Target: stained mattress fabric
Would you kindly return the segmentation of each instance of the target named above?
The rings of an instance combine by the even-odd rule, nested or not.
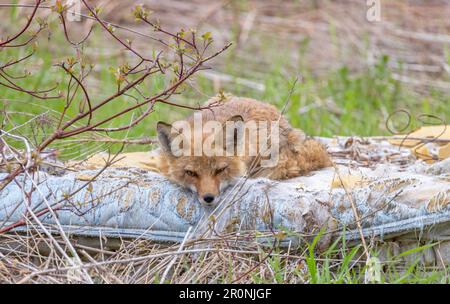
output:
[[[376,236],[383,238],[415,231],[423,232],[435,239],[446,239],[450,220],[450,158],[431,164],[410,158],[406,154],[407,162],[393,161],[392,156],[407,153],[385,142],[373,144],[371,150],[366,150],[362,161],[349,161],[343,158],[334,168],[326,168],[309,175],[285,181],[275,181],[264,179],[240,179],[221,195],[222,203],[216,208],[204,207],[198,201],[195,194],[169,181],[158,173],[145,170],[134,165],[128,166],[126,162],[117,167],[108,168],[93,182],[88,181],[99,172],[89,166],[76,172],[68,171],[61,175],[39,172],[32,181],[25,175],[19,176],[16,183],[10,183],[0,194],[0,221],[3,227],[22,219],[27,210],[21,187],[28,189],[34,184],[39,186],[33,195],[30,208],[37,212],[51,205],[55,210],[59,221],[68,234],[84,236],[103,236],[129,238],[145,238],[150,240],[176,242],[181,241],[190,227],[196,233],[204,232],[214,219],[215,231],[252,230],[266,231],[289,230],[301,236],[315,234],[322,228],[328,229],[330,236],[335,236],[345,229],[347,240],[357,240],[361,236],[356,224],[355,210],[361,221],[362,231],[366,237]],[[55,218],[49,213],[44,213],[39,219],[55,232]],[[366,156],[389,159],[377,165],[363,166]],[[339,142],[329,143],[331,151],[339,151]],[[27,226],[19,226],[16,231],[26,230]],[[281,243],[292,242],[292,236]],[[7,173],[0,173],[1,180]]]

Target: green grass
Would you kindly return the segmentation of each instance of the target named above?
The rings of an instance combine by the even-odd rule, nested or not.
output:
[[[376,65],[358,73],[351,73],[346,66],[329,71],[328,75],[318,77],[313,74],[311,65],[303,62],[293,65],[281,51],[271,47],[270,41],[262,39],[264,56],[277,55],[261,79],[255,80],[264,84],[266,88],[263,93],[227,82],[222,89],[233,94],[255,98],[275,104],[281,109],[288,95],[295,77],[301,74],[301,80],[297,85],[291,97],[286,114],[293,126],[304,130],[309,134],[319,136],[348,135],[359,135],[364,136],[390,134],[384,125],[388,115],[398,109],[408,109],[413,117],[411,129],[421,124],[414,117],[420,114],[436,114],[445,122],[450,115],[450,94],[432,91],[428,95],[419,96],[393,78],[388,67],[389,58],[385,56]],[[66,44],[56,22],[50,22],[50,40],[40,37],[37,52],[33,59],[28,61],[25,67],[33,74],[19,82],[23,87],[32,89],[53,87],[54,83],[59,82],[58,90],[65,91],[68,78],[63,71],[53,65],[75,54],[73,49],[58,47]],[[116,88],[110,68],[118,66],[124,62],[124,58],[112,57],[107,53],[117,49],[114,44],[96,31],[87,45],[85,62],[95,64],[96,70],[92,77],[96,82],[88,81],[95,102],[115,92]],[[60,111],[64,104],[64,100],[41,101],[26,94],[3,88],[0,88],[2,104],[7,104],[8,110],[33,112],[37,113],[42,112],[42,106]],[[187,110],[176,109],[163,105],[156,105],[156,110],[148,119],[128,132],[121,132],[109,135],[120,138],[125,136],[136,137],[154,135],[156,120],[174,121],[189,113]],[[199,75],[196,79],[196,89],[186,86],[181,96],[174,97],[177,102],[194,105],[203,103],[208,97],[217,94],[211,81]],[[237,58],[233,48],[221,56],[225,65],[221,68],[226,72],[239,76],[255,67]],[[131,98],[121,97],[96,115],[98,119],[106,117],[119,108],[134,102]],[[3,49],[0,53],[0,58],[2,62],[25,55],[26,49]],[[164,80],[160,77],[146,82],[139,87],[143,90],[156,92],[164,86]],[[110,126],[118,126],[126,124],[131,120],[131,114],[114,121]],[[8,71],[15,76],[23,73],[24,66],[19,66]],[[70,116],[76,115],[78,107],[72,107],[67,114]],[[299,47],[300,52],[308,52],[308,42]],[[39,106],[30,106],[31,102]]]
[[[317,245],[321,237],[320,233],[310,243],[290,252],[291,258],[286,257],[287,252],[277,247],[261,249],[261,257],[265,257],[270,251],[271,256],[264,260],[260,258],[261,263],[265,265],[264,269],[270,268],[270,272],[266,271],[262,272],[256,271],[251,275],[252,282],[260,284],[279,283],[341,284],[386,283],[403,284],[407,283],[428,284],[448,284],[450,280],[447,273],[450,268],[445,269],[432,266],[424,266],[420,258],[426,251],[437,244],[431,244],[419,245],[412,249],[404,249],[398,254],[394,256],[385,244],[381,242],[369,248],[369,253],[372,261],[376,261],[371,265],[366,262],[366,257],[361,245],[348,247],[347,243],[342,237],[335,240],[328,248],[319,250]],[[371,281],[366,273],[376,273],[378,270],[378,276],[374,275]],[[231,283],[225,279],[224,283]],[[381,251],[385,253],[382,257]],[[293,257],[298,254],[297,259]]]

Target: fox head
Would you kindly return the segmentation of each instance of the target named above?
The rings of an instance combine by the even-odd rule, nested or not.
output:
[[[199,202],[207,206],[213,206],[218,200],[219,195],[238,177],[244,175],[245,171],[245,163],[240,157],[233,155],[228,157],[224,153],[219,156],[215,155],[209,156],[202,151],[200,155],[195,155],[193,148],[194,136],[198,136],[203,143],[212,133],[201,130],[201,134],[186,134],[179,129],[169,124],[162,122],[157,122],[157,128],[158,138],[165,164],[161,171],[172,181],[189,189],[198,195]],[[183,142],[176,147],[192,152],[179,155],[174,151],[174,142],[178,136],[184,136]],[[231,118],[231,120],[242,120],[241,116]],[[239,144],[235,140],[234,145]]]

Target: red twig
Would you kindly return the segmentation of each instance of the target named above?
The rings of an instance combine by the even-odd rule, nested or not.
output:
[[[38,9],[40,4],[41,4],[42,0],[36,0],[36,4],[35,4],[34,8],[30,17],[28,17],[28,20],[24,27],[18,32],[10,38],[5,40],[6,41],[0,41],[0,47],[4,47],[11,43],[13,41],[20,37],[28,29],[32,22]]]

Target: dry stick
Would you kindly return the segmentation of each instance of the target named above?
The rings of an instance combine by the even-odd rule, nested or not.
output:
[[[29,39],[22,43],[13,45],[5,45],[1,47],[5,48],[17,48],[29,45],[40,33],[45,27],[46,26],[40,26],[40,28],[35,32],[32,35]]]
[[[364,235],[361,224],[361,220],[360,218],[354,201],[353,198],[348,191],[340,175],[339,170],[335,165],[334,167],[335,169],[338,177],[343,188],[351,204],[352,209],[355,219],[356,223],[360,236],[362,245],[363,245],[365,256],[366,254],[367,261],[369,260],[370,256],[367,245],[365,240]]]
[[[292,259],[297,259],[304,260],[304,256],[292,255],[286,256]],[[260,254],[260,252],[256,251],[245,251],[247,252],[240,251],[240,253],[245,254]],[[287,257],[285,256],[287,255],[283,255],[275,253],[273,254],[274,256]],[[330,259],[333,261],[341,261],[338,259]],[[29,278],[24,278],[22,279],[26,279],[27,282],[30,278],[28,277]],[[39,274],[35,274],[39,271],[35,271],[34,274],[38,275]],[[322,261],[323,259],[318,258],[318,260]],[[48,267],[47,269],[43,269],[45,270],[49,270]],[[60,269],[63,271],[66,269]],[[54,270],[57,271],[58,269],[58,268]]]
[[[419,137],[406,137],[406,135],[404,136],[373,136],[369,137],[369,139],[374,140],[405,140],[419,141],[427,143],[429,142],[444,143],[450,143],[450,139],[429,138]]]
[[[89,126],[91,119],[92,121],[92,106],[90,98],[88,93],[85,87],[82,83],[82,80],[78,79],[70,70],[66,68],[64,63],[63,63],[59,65],[63,70],[71,76],[71,80],[75,80],[78,85],[82,90],[89,108],[89,117],[87,123]]]
[[[49,212],[53,217],[63,239],[74,257],[76,262],[80,265],[82,265],[82,262],[66,235],[60,223],[56,214],[50,205],[45,195],[41,191],[39,186],[35,182],[33,177],[29,174],[27,166],[23,166],[23,171],[28,177],[35,188],[41,196],[43,200],[47,206]],[[31,208],[27,203],[26,205],[27,211],[39,225],[48,236],[51,236],[50,232],[49,232],[35,214]],[[73,264],[73,262],[61,248],[61,253],[66,257],[70,264]],[[90,283],[94,283],[93,282],[88,273],[84,272],[86,277]],[[9,148],[9,144],[8,146],[5,141],[5,146]],[[24,196],[24,200],[27,200],[23,192],[22,192]],[[15,156],[18,162],[20,160]],[[56,246],[59,247],[59,245]]]
[[[42,223],[39,219],[34,213],[32,209],[30,208],[28,204],[26,204],[27,211],[36,222],[43,231],[54,243],[59,252],[70,262],[68,263],[75,266],[71,258],[68,256],[64,250],[53,237],[51,234]],[[24,194],[25,189],[21,188],[22,189],[22,193],[24,196],[24,200],[26,200],[27,199]],[[92,283],[92,281],[90,277],[86,272],[87,279]],[[79,269],[79,266],[76,266],[75,270],[76,269],[78,269],[83,272],[85,272],[85,270]],[[65,243],[69,248],[69,250],[71,246],[70,241],[69,243]],[[75,251],[74,250],[75,254],[75,258],[77,256]],[[81,260],[79,260],[80,262],[81,264]]]
[[[55,140],[72,136],[92,130],[101,125],[113,119],[129,112],[151,102],[161,102],[168,103],[167,100],[161,99],[164,95],[167,98],[172,95],[177,88],[187,79],[194,74],[203,63],[210,60],[223,52],[231,46],[231,42],[209,57],[199,59],[186,73],[183,77],[179,79],[171,86],[162,92],[137,104],[132,106],[101,121],[94,124],[83,127],[70,131],[64,132],[63,130],[71,126],[76,122],[87,116],[101,107],[120,96],[131,88],[136,84],[139,83],[146,78],[150,74],[146,73],[127,86],[98,104],[92,107],[91,111],[81,113],[64,124],[61,130],[57,130],[54,134],[45,140],[36,150],[41,151]],[[132,126],[137,122],[135,121]]]
[[[118,260],[113,260],[105,261],[94,263],[86,263],[82,265],[78,266],[73,266],[58,268],[49,269],[36,272],[29,275],[21,280],[21,284],[27,281],[34,276],[39,275],[46,274],[59,271],[63,271],[72,270],[78,268],[86,269],[101,266],[107,265],[122,264],[127,264],[135,262],[140,262],[155,258],[166,257],[174,255],[181,255],[193,253],[212,252],[229,252],[245,254],[261,254],[258,252],[246,250],[218,249],[217,249],[204,248],[200,249],[191,249],[179,251],[171,252],[166,252],[155,254],[137,257],[129,258]]]
[[[232,283],[236,283],[251,273],[256,269],[265,263],[266,260],[272,255],[273,251],[275,248],[276,240],[278,239],[274,238],[274,242],[268,253],[253,267],[252,267],[239,277],[232,281]],[[271,219],[273,219],[273,214],[269,204],[269,210],[271,214]],[[272,235],[275,235],[275,233],[272,229],[271,224],[270,227]],[[267,200],[268,202],[268,197]]]
[[[52,236],[42,224],[34,213],[28,205],[27,206],[28,212],[30,213],[34,220],[38,223],[41,228],[47,235],[50,239],[54,240]],[[56,217],[55,216],[56,221],[55,221],[59,228],[60,228],[60,232],[66,244],[72,252],[76,259],[77,257],[76,251],[73,248],[62,230]],[[27,170],[25,170],[25,173],[31,178],[32,182],[38,191],[43,197],[45,202],[47,205],[47,211],[51,213],[54,215],[52,207],[49,206],[49,204],[46,199],[41,192],[38,186],[35,184],[33,179],[29,174]],[[56,246],[61,253],[62,254],[68,259],[69,263],[73,264],[73,261],[66,255],[64,250],[57,244],[56,245]],[[85,275],[89,281],[90,282],[92,282],[89,275],[86,272]],[[78,263],[82,264],[80,258],[79,260],[79,256],[76,260]],[[76,190],[79,191],[80,189]],[[24,199],[26,199],[25,196]]]
[[[126,43],[124,42],[113,33],[104,22],[100,19],[92,8],[87,4],[85,0],[81,0],[85,6],[89,11],[91,14],[100,25],[117,41],[121,44],[128,50],[135,54],[137,56],[144,61],[148,61],[152,62],[153,61],[144,57]]]
[[[86,36],[79,41],[79,42],[72,42],[69,36],[67,27],[63,12],[61,12],[59,16],[62,24],[63,26],[63,30],[66,40],[73,46],[77,47],[82,44],[88,39],[92,32],[94,28],[94,26],[91,26],[89,31]]]
[[[134,238],[133,241],[130,242],[125,249],[127,249],[130,247],[135,247],[135,246],[137,242],[143,240],[141,239],[145,234],[146,233],[151,230],[156,223],[161,219],[162,215],[162,213],[149,227],[142,232],[142,234]],[[115,252],[111,258],[115,257],[119,254],[118,253],[117,251],[116,254]]]
[[[37,93],[41,94],[48,93],[56,89],[57,87],[57,85],[55,85],[55,87],[48,89],[32,91],[29,91],[24,89],[9,79],[14,77],[8,76],[8,75],[4,70],[0,70],[6,75],[4,75],[0,73],[0,76],[4,79],[9,83],[12,85],[8,87],[15,90],[18,90],[29,94],[34,93],[36,94]],[[41,99],[46,98],[50,98],[48,97],[40,97]],[[54,98],[58,98],[60,96],[58,96]]]
[[[170,47],[169,45],[160,39],[154,37],[144,33],[142,33],[136,30],[117,24],[102,19],[97,17],[97,18],[110,25],[114,27],[134,34],[139,36],[151,39],[160,43],[168,47]],[[35,6],[24,4],[0,4],[0,8],[5,8],[5,7],[9,8],[13,7],[18,8],[18,7],[25,8],[31,8]],[[95,17],[77,12],[69,9],[65,11],[67,12],[88,19],[98,21]],[[52,6],[40,5],[39,8],[42,9],[52,9]]]
[[[106,272],[106,270],[108,270],[101,266],[99,266],[100,270],[101,270],[106,273],[106,275],[112,278],[115,282],[115,284],[121,284],[125,283],[111,273]],[[91,263],[96,263],[97,261],[87,252],[83,249],[81,249],[81,254],[87,258]],[[99,271],[99,275],[102,276],[104,281],[106,281],[106,283],[110,283],[105,279]]]
[[[19,63],[26,60],[27,59],[34,55],[36,51],[34,49],[31,53],[19,59],[12,61],[11,61],[7,63],[2,66],[0,66],[0,70],[1,70],[5,73],[4,69],[8,68],[8,67]]]
[[[117,155],[110,160],[109,159],[105,162],[105,166],[94,175],[90,180],[74,191],[67,196],[72,197],[80,191],[89,185],[99,176],[111,165],[113,164]],[[22,226],[26,224],[26,219],[21,219],[14,223],[13,223],[6,227],[0,228],[0,234],[7,232],[15,228]],[[52,211],[56,211],[64,206],[63,202],[67,199],[65,197],[52,205],[51,204]],[[36,211],[35,216],[39,217],[49,212],[49,207],[45,207],[42,209]],[[120,162],[120,159],[116,160]]]
[[[122,128],[107,129],[95,128],[108,121],[135,109],[136,107],[131,107],[111,117],[91,126],[81,127],[75,130],[64,132],[63,130],[74,125],[72,124],[88,115],[90,120],[94,111],[110,101],[123,94],[128,90],[151,74],[149,71],[144,76],[127,86],[116,94],[105,100],[93,108],[90,108],[88,112],[81,113],[71,120],[66,123],[62,128],[57,130],[53,135],[42,143],[36,150],[40,151],[56,139],[68,137],[81,133],[94,130],[101,131],[118,131],[123,129],[127,129],[138,123],[147,115],[152,111],[151,107],[139,118],[131,124]],[[180,73],[180,81],[161,94],[146,100],[137,106],[139,107],[150,102],[160,101],[167,101],[165,100],[157,100],[166,95],[169,96],[174,93],[174,92],[181,82],[185,80],[199,69],[201,64],[223,52],[230,45],[226,45],[222,50],[211,56],[206,58],[199,58],[196,64],[182,78]],[[111,35],[128,49],[142,59],[142,62],[147,60],[143,57],[111,32],[103,20],[102,21],[84,0],[83,2],[85,5],[93,15],[92,19],[93,19],[100,23],[108,32]],[[75,76],[75,79],[82,88],[87,98],[89,106],[89,98],[83,84]],[[37,96],[32,92],[27,91],[13,84],[15,87],[7,86],[13,89],[17,89],[32,94],[37,97],[41,97],[42,96]],[[14,178],[19,173],[15,171],[9,178]],[[153,62],[161,68],[157,60]],[[65,33],[67,34],[66,28],[63,23]],[[35,7],[35,11],[40,6],[38,5]],[[5,7],[10,5],[2,5],[1,7]]]
[[[9,251],[13,251],[12,249],[2,248],[1,249],[3,250],[0,250],[0,257],[2,261],[9,261],[5,258],[8,256],[5,256],[3,252]],[[31,272],[32,266],[33,265],[23,263],[17,260],[14,260],[14,263],[18,264],[23,267],[30,270]],[[36,269],[35,267],[34,269]]]
[[[84,138],[80,139],[66,140],[66,142],[84,143],[95,142],[113,143],[115,144],[117,143],[131,145],[140,145],[157,144],[157,139],[148,137],[143,137],[141,138],[122,139],[106,138]]]
[[[95,128],[91,129],[91,131],[104,132],[115,132],[119,131],[128,130],[128,131],[134,126],[138,124],[143,120],[150,114],[154,112],[154,108],[153,108],[156,101],[152,101],[148,106],[148,109],[137,118],[134,121],[134,112],[132,121],[128,124],[120,127],[108,128]]]
[[[54,134],[40,145],[37,150],[40,151],[56,139],[68,137],[84,132],[93,130],[102,131],[117,131],[129,128],[140,122],[143,118],[152,112],[152,106],[139,118],[131,124],[122,128],[107,129],[97,128],[96,127],[130,111],[135,109],[136,107],[132,107],[127,109],[92,126],[88,126],[65,132],[63,130],[73,125],[73,122],[77,121],[88,115],[90,120],[94,111],[110,101],[123,94],[128,90],[151,74],[150,72],[146,72],[141,78],[127,86],[116,94],[105,100],[95,107],[94,108],[90,108],[88,112],[81,113],[76,117],[65,124],[61,130],[57,130]],[[205,58],[199,58],[197,63],[183,78],[180,73],[180,81],[161,94],[146,100],[137,106],[139,107],[150,102],[154,102],[159,98],[165,95],[170,96],[182,81],[193,74],[199,68],[201,64],[208,60],[209,60],[225,50],[229,45],[212,56]],[[82,1],[93,15],[93,19],[100,23],[108,32],[111,35],[128,49],[132,51],[144,61],[144,58],[111,32],[102,20],[96,15],[85,1]],[[81,82],[72,74],[75,79],[82,88],[89,103],[89,98],[85,89]],[[63,19],[63,24],[66,35],[67,33]],[[154,63],[159,65],[156,59]]]
[[[176,257],[175,255],[168,265],[163,274],[161,278],[160,284],[164,284],[166,277],[169,271],[170,270],[177,259],[177,255]],[[192,227],[191,225],[188,229],[182,242],[180,245],[179,249],[176,251],[178,252],[182,251],[185,244],[189,237],[190,233],[192,229]]]
[[[31,24],[40,5],[42,1],[43,0],[36,0],[36,4],[32,7],[34,7],[32,14],[28,18],[28,20],[24,27],[12,37],[3,41],[0,40],[0,47],[4,47],[5,46],[19,37],[28,29]]]
[[[55,90],[57,86],[53,87],[53,88],[41,91],[30,91],[23,88],[19,86],[4,75],[3,76],[0,72],[0,77],[4,78],[11,85],[5,84],[7,83],[0,82],[0,85],[12,90],[13,90],[28,94],[34,97],[42,100],[57,99],[60,97],[59,95],[55,96],[46,96],[45,94],[48,92]],[[41,96],[37,94],[44,94],[44,96]],[[1,71],[5,74],[5,73],[2,69]]]
[[[0,129],[0,133],[1,137],[0,138],[3,142],[6,148],[7,146],[11,152],[18,162],[24,166],[24,169],[29,169],[32,163],[31,158],[31,149],[30,145],[27,140],[23,137],[22,136],[14,135],[6,131]],[[26,159],[26,163],[22,164],[14,152],[11,149],[4,139],[3,140],[3,135],[19,140],[23,142],[26,148],[26,155],[25,153]]]

